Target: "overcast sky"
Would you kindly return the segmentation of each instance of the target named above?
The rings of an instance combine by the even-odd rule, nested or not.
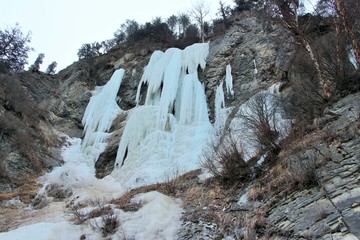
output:
[[[19,24],[24,34],[31,30],[32,36],[30,46],[36,50],[29,54],[29,64],[33,63],[39,53],[45,53],[45,58],[41,69],[45,70],[52,61],[57,61],[58,65],[57,70],[63,69],[78,59],[77,52],[82,44],[96,41],[100,42],[104,40],[112,38],[114,33],[126,19],[134,19],[140,23],[144,23],[150,21],[157,16],[161,16],[164,20],[171,15],[186,12],[191,8],[197,0],[0,0],[0,29],[8,28],[15,26],[15,22]],[[217,12],[219,0],[204,0],[209,4],[211,11],[211,18],[216,18],[215,13]],[[226,4],[233,5],[233,0],[223,0]]]

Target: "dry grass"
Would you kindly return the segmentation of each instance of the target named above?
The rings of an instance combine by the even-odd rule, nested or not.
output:
[[[29,175],[28,180],[29,181],[24,182],[20,182],[20,179],[18,183],[21,186],[15,190],[11,192],[0,193],[0,201],[5,201],[10,200],[17,197],[25,204],[30,204],[33,198],[35,197],[41,186],[41,184],[37,182],[35,177]]]
[[[303,159],[297,158],[293,156],[292,159],[282,159],[277,162],[277,164],[272,167],[268,170],[267,174],[253,183],[249,188],[249,199],[254,200],[259,200],[270,199],[274,196],[274,199],[278,199],[282,196],[284,196],[294,191],[301,189],[312,187],[318,184],[316,170],[316,164],[314,159]]]
[[[187,181],[194,179],[200,174],[200,170],[195,170],[170,180],[164,183],[159,183],[141,187],[130,191],[126,193],[119,198],[111,201],[111,203],[117,205],[117,207],[125,211],[137,211],[141,206],[131,203],[131,199],[135,197],[136,195],[153,191],[157,191],[169,196],[177,197],[181,195],[181,194],[187,187]]]

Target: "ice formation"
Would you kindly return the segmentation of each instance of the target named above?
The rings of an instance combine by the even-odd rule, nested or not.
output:
[[[229,63],[226,67],[226,76],[225,80],[226,84],[227,94],[231,95],[232,96],[234,95],[233,84],[233,78],[231,72],[231,67]]]
[[[143,181],[150,182],[160,181],[169,168],[181,172],[191,170],[196,167],[201,150],[212,129],[208,115],[208,111],[204,89],[198,78],[198,67],[205,68],[209,45],[205,44],[195,44],[184,49],[171,48],[164,52],[155,51],[152,55],[139,84],[136,100],[138,106],[130,111],[128,119],[119,146],[116,159],[117,169],[111,174],[129,182],[136,182],[140,185]],[[147,84],[147,91],[144,105],[139,105],[141,98],[141,88]],[[157,169],[151,170],[152,166],[157,166]]]
[[[92,96],[83,116],[82,122],[84,126],[84,131],[85,135],[82,144],[82,148],[84,153],[94,161],[96,161],[101,153],[104,149],[105,145],[104,141],[108,135],[106,132],[110,129],[112,122],[116,117],[122,111],[116,102],[117,95],[124,73],[124,69],[119,69],[114,72],[110,80],[102,87],[97,87],[93,96]]]
[[[256,60],[255,59],[253,60],[254,66],[254,74],[255,76],[258,72],[257,65],[256,64]]]
[[[287,118],[286,117],[280,105],[278,98],[280,86],[284,83],[276,83],[267,89],[260,92],[254,95],[246,102],[240,106],[239,111],[242,115],[247,116],[255,116],[253,110],[251,106],[256,100],[257,96],[261,94],[265,96],[265,103],[263,107],[265,114],[269,116],[270,120],[274,125],[279,134],[279,139],[284,138],[288,133],[291,127],[292,120]],[[235,139],[239,139],[239,146],[243,149],[245,160],[248,160],[258,152],[260,146],[258,144],[254,139],[254,134],[251,129],[249,129],[245,123],[243,118],[234,118],[230,126],[231,131]]]
[[[354,67],[356,69],[360,68],[359,67],[356,59],[354,50],[352,46],[349,46],[348,49],[348,56],[349,60]]]
[[[224,116],[222,113],[222,111],[225,107],[225,100],[223,88],[223,82],[221,82],[219,86],[218,86],[216,90],[214,108],[215,106],[215,125],[219,127],[221,126],[223,121],[222,116]]]

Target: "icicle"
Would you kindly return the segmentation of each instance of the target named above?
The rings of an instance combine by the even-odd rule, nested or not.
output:
[[[233,85],[233,78],[231,72],[231,67],[229,63],[226,67],[226,76],[225,80],[226,84],[227,94],[231,94],[229,95],[234,96]]]
[[[82,148],[85,153],[92,157],[95,162],[99,155],[104,149],[104,142],[107,136],[106,132],[110,129],[112,122],[121,111],[119,107],[116,102],[117,95],[124,73],[124,69],[120,69],[115,71],[111,78],[106,85],[100,88],[96,88],[95,95],[91,97],[90,101],[86,108],[82,121],[82,123],[84,126],[84,131],[85,135],[82,144]]]
[[[223,82],[221,82],[219,86],[218,86],[216,90],[215,101],[215,123],[219,123],[220,119],[221,110],[224,108],[225,108],[225,101],[223,87]]]
[[[183,63],[182,66],[183,70],[188,71],[188,73],[193,73],[198,70],[197,69],[199,65],[204,71],[206,64],[206,58],[209,52],[209,45],[207,42],[206,44],[202,43],[197,43],[192,45],[185,48],[183,52],[183,56],[182,59]]]
[[[255,59],[253,60],[254,66],[254,74],[255,76],[258,72],[258,71]]]
[[[355,55],[354,50],[351,45],[348,48],[348,56],[349,60],[356,70],[359,68],[359,67],[357,63]]]
[[[181,104],[179,110],[180,114],[178,118],[180,124],[185,124],[183,125],[192,124],[197,124],[203,122],[209,122],[206,101],[204,94],[204,90],[203,87],[199,81],[196,74],[190,74],[185,77],[183,82],[183,86],[181,92],[181,96],[180,100]]]

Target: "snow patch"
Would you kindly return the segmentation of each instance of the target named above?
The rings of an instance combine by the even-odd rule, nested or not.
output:
[[[180,206],[182,202],[177,201],[158,192],[154,191],[136,196],[132,201],[144,205],[135,213],[127,212],[120,215],[121,221],[121,226],[127,238],[132,239],[146,240],[147,239],[170,239],[168,240],[176,239],[176,234],[181,225],[181,217],[183,210]]]
[[[68,222],[64,221],[63,222],[51,223],[41,222],[34,224],[26,226],[21,227],[17,229],[7,232],[0,233],[0,240],[25,240],[23,239],[30,240],[78,240],[82,234],[81,226],[73,225]],[[95,238],[88,238],[91,239],[97,239]]]

